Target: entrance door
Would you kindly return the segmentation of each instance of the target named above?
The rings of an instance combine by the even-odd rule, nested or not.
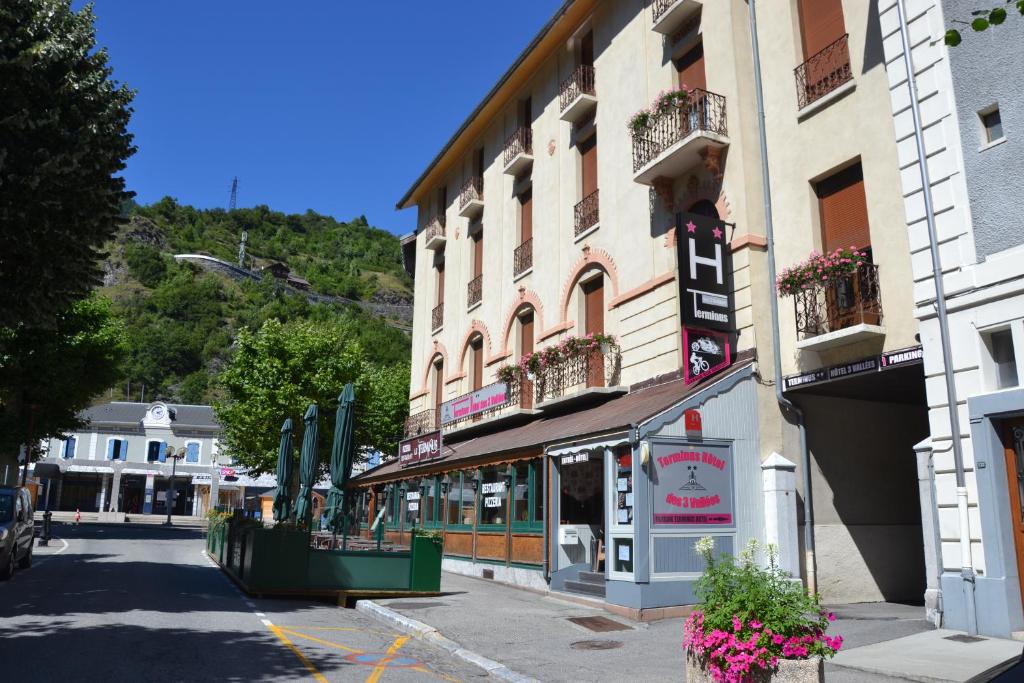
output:
[[[575,530],[578,538],[577,543],[561,547],[571,564],[589,563],[591,571],[603,571],[602,559],[604,542],[604,466],[602,449],[591,452],[583,452],[562,456],[559,466],[560,493],[559,506],[559,525]]]
[[[1004,427],[1004,440],[1005,458],[1009,488],[1010,509],[1018,570],[1018,579],[1021,585],[1021,594],[1024,595],[1024,506],[1022,502],[1024,498],[1024,418],[1007,421]]]

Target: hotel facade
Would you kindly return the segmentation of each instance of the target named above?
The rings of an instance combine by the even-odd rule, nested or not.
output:
[[[751,540],[778,545],[781,566],[806,580],[829,602],[924,599],[927,580],[915,446],[930,434],[906,216],[879,17],[872,2],[787,0],[758,17],[768,165],[762,164],[750,18],[746,2],[568,0],[548,22],[397,203],[417,213],[417,231],[402,242],[406,264],[416,283],[410,411],[402,453],[357,477],[369,524],[379,519],[393,540],[407,539],[412,526],[444,531],[446,570],[602,600],[609,610],[655,619],[694,601],[693,584],[703,568],[693,544],[709,534],[720,551],[737,552]],[[764,193],[767,176],[774,221],[774,256],[780,272],[821,253],[854,247],[860,261],[829,281],[818,279],[779,299],[779,325],[774,327]]]

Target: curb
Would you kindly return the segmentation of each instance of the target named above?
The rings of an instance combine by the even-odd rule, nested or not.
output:
[[[399,630],[423,641],[445,650],[456,657],[481,668],[494,677],[515,683],[539,683],[537,680],[511,670],[505,665],[464,648],[458,643],[446,637],[434,627],[410,618],[370,600],[357,600],[355,609],[390,624]]]

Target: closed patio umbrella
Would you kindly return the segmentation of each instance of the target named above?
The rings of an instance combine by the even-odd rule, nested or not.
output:
[[[355,398],[353,384],[347,383],[339,397],[331,456],[330,471],[332,485],[328,495],[326,513],[331,529],[337,534],[342,528],[345,498],[345,487],[350,476],[353,458],[353,442]]]
[[[300,478],[300,489],[296,507],[296,518],[299,523],[310,525],[312,513],[312,492],[316,477],[317,459],[318,406],[314,403],[309,405],[303,419],[305,425],[301,451],[299,472]]]
[[[288,519],[292,511],[291,501],[288,494],[290,488],[293,468],[292,449],[292,438],[293,424],[291,418],[286,418],[282,425],[276,473],[277,483],[273,505],[273,517],[275,521],[282,522]]]

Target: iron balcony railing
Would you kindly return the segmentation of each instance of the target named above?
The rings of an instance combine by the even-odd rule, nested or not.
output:
[[[653,0],[651,4],[653,19],[655,23],[659,21],[663,14],[674,4],[676,0]]]
[[[794,299],[797,335],[799,339],[807,339],[861,324],[879,325],[882,318],[882,309],[877,264],[865,263],[855,271],[824,282],[815,283],[797,292]]]
[[[481,274],[472,279],[468,284],[467,289],[467,305],[471,307],[482,301],[482,287],[483,275]]]
[[[426,231],[426,239],[428,242],[435,237],[440,236],[445,236],[445,231],[446,219],[444,214],[439,214],[434,216],[428,221]]]
[[[548,364],[534,379],[536,402],[541,402],[562,397],[589,388],[607,387],[619,385],[621,369],[621,353],[617,347],[609,345],[554,363]]]
[[[460,191],[460,210],[466,206],[470,201],[474,200],[483,201],[483,178],[479,176],[472,176],[463,185]]]
[[[836,89],[853,78],[849,54],[847,33],[794,69],[798,100],[798,109],[802,109]]]
[[[575,217],[575,235],[577,236],[594,226],[599,222],[599,190],[596,190],[576,204],[574,211]]]
[[[532,257],[532,238],[525,241],[514,250],[513,261],[513,272],[516,277],[531,268],[533,264]]]
[[[595,74],[593,66],[581,64],[573,71],[571,75],[560,84],[559,98],[560,102],[560,111],[564,112],[574,100],[583,94],[595,95]]]
[[[438,428],[436,413],[434,409],[428,409],[412,415],[408,416],[405,421],[404,437],[408,438],[432,431]]]
[[[529,127],[519,127],[506,141],[504,147],[504,165],[508,166],[515,158],[518,154],[528,154],[532,155],[532,129]]]
[[[647,126],[633,132],[633,169],[635,173],[658,157],[663,151],[697,131],[722,135],[728,135],[726,119],[726,100],[723,96],[700,89],[694,89],[687,100],[671,107],[666,111],[656,113],[651,116]]]
[[[432,311],[432,330],[436,330],[442,327],[444,315],[444,303],[442,302],[435,306]]]
[[[492,405],[483,411],[457,418],[442,425],[443,429],[450,430],[457,428],[469,422],[474,422],[495,416],[507,408],[520,406],[521,382],[517,379],[505,383],[506,391],[505,400],[499,404]],[[454,404],[476,392],[477,390],[461,395],[450,402]],[[501,383],[497,382],[482,388],[484,390]]]

